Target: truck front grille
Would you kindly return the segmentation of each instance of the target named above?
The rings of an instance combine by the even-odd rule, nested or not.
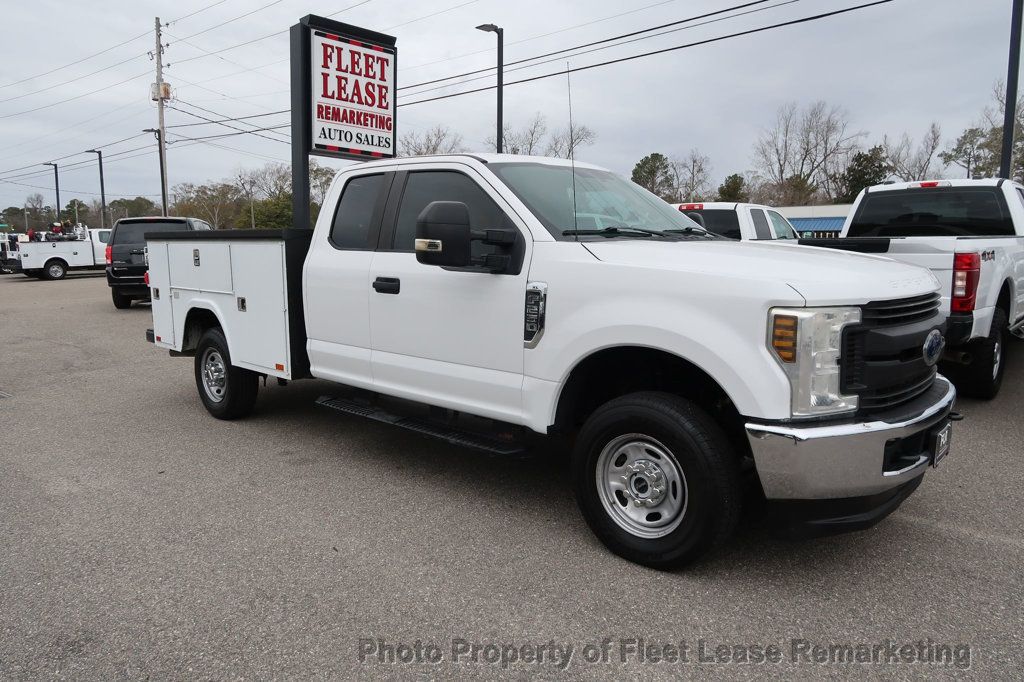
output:
[[[859,415],[865,416],[891,409],[911,401],[927,392],[934,383],[938,371],[925,362],[923,348],[926,337],[934,329],[944,329],[944,321],[939,311],[939,294],[927,295],[889,301],[872,302],[862,307],[862,323],[845,329],[841,367],[842,391],[847,394],[856,394],[859,398]]]

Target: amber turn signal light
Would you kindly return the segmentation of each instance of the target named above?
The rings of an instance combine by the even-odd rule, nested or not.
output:
[[[787,315],[778,315],[774,317],[772,333],[772,346],[779,358],[786,363],[795,363],[796,357],[797,317]]]

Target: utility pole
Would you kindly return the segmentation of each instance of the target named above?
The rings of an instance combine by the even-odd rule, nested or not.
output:
[[[102,155],[102,151],[93,149],[94,150],[87,150],[87,153],[95,153],[98,155],[99,173],[101,196],[101,220],[100,227],[101,229],[105,227],[105,222],[107,209],[105,199],[105,194],[103,170]]]
[[[1010,49],[1008,64],[1008,73],[1006,85],[1006,94],[1000,174],[1001,178],[1012,178],[1012,157],[1015,127],[1021,45],[1022,17],[1024,10],[1024,0],[1013,0],[1011,24]]]
[[[23,204],[23,213],[25,228],[26,234],[29,228],[28,215],[28,209],[27,204]]]
[[[155,17],[155,49],[154,56],[156,64],[156,72],[155,97],[158,103],[158,126],[156,134],[158,143],[161,182],[162,214],[165,218],[168,214],[167,199],[167,185],[165,127],[165,94],[163,76],[163,65],[162,56],[163,50],[160,18]]]
[[[60,212],[61,208],[60,203],[59,182],[58,169],[58,164],[52,162],[48,162],[42,165],[48,165],[53,167],[54,171],[56,201],[56,208],[55,212],[56,216],[56,222],[61,222],[60,217]]]

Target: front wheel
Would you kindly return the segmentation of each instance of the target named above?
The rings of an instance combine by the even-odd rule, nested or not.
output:
[[[578,504],[590,528],[609,549],[628,560],[659,569],[676,568],[693,561],[724,542],[734,530],[739,518],[741,493],[737,459],[720,427],[711,417],[685,399],[667,393],[638,392],[610,401],[594,412],[581,429],[573,456],[573,478]]]
[[[67,267],[65,263],[58,259],[52,259],[45,264],[43,272],[46,279],[51,280],[60,280],[65,278],[67,271]]]
[[[218,328],[211,328],[204,333],[198,344],[195,357],[195,377],[200,398],[210,414],[219,419],[230,420],[247,416],[253,411],[257,396],[259,375],[251,371],[233,366],[231,362],[227,343],[222,331]]]

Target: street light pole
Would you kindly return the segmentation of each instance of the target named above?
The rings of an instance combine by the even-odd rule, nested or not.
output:
[[[59,182],[58,169],[58,165],[52,161],[42,164],[52,166],[54,170],[56,202],[56,222],[60,222],[60,212],[61,208],[60,203]]]
[[[1024,0],[1014,0],[1012,10],[1010,46],[1006,92],[1000,174],[1001,178],[1011,178],[1012,172],[1012,156],[1016,117],[1016,111],[1021,45],[1022,15],[1024,11]]]
[[[102,151],[93,149],[94,150],[87,150],[87,153],[94,153],[98,155],[99,174],[101,194],[101,218],[100,229],[104,228],[107,208],[106,207],[103,169],[102,156]]]
[[[503,29],[494,24],[484,24],[476,27],[479,30],[487,32],[494,32],[497,37],[497,125],[496,148],[497,153],[503,153]]]

